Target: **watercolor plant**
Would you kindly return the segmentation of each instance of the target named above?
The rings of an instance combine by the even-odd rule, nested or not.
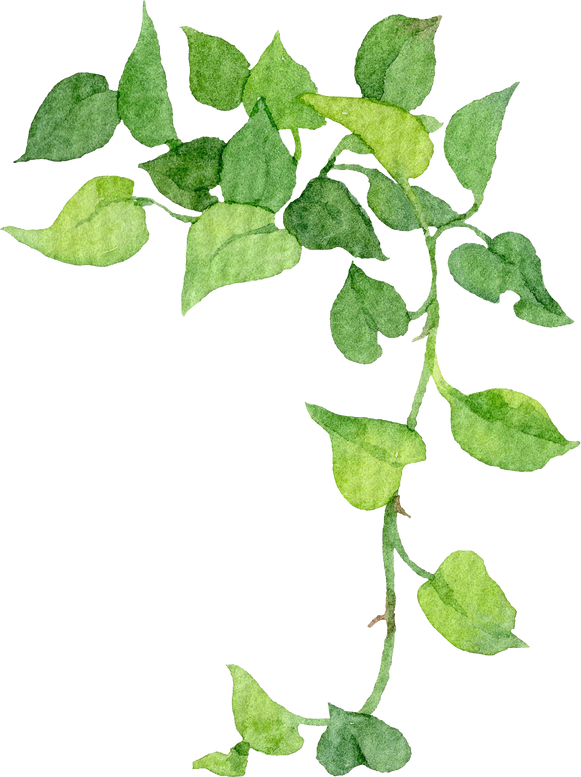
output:
[[[121,120],[138,142],[150,147],[166,144],[170,150],[141,165],[162,195],[197,216],[168,212],[189,224],[181,311],[185,314],[211,292],[225,285],[272,277],[298,264],[303,249],[324,250],[340,247],[357,259],[387,260],[368,215],[343,182],[328,176],[333,171],[354,170],[368,179],[367,206],[391,230],[423,232],[432,275],[431,287],[423,306],[412,312],[392,285],[371,278],[354,262],[330,310],[332,340],[347,359],[365,365],[381,357],[378,333],[390,338],[405,336],[411,321],[424,317],[425,359],[407,423],[339,415],[320,406],[306,405],[311,417],[331,438],[335,484],[353,507],[367,511],[384,508],[383,554],[386,582],[386,608],[370,625],[385,621],[386,637],[375,687],[358,712],[329,705],[329,718],[308,719],[277,705],[245,670],[232,664],[234,718],[241,740],[227,753],[210,753],[192,765],[228,777],[244,775],[250,750],[286,756],[302,748],[301,725],[324,727],[316,757],[331,775],[344,775],[360,764],[382,773],[399,770],[412,754],[404,734],[373,716],[389,679],[395,636],[394,554],[424,580],[418,591],[419,604],[432,626],[457,649],[487,655],[527,645],[513,633],[516,612],[475,552],[457,551],[448,556],[433,574],[410,560],[398,535],[397,514],[405,514],[398,494],[404,466],[426,459],[425,444],[416,429],[419,410],[430,378],[450,407],[452,435],[463,450],[485,464],[519,472],[536,470],[578,445],[562,436],[538,401],[511,389],[490,389],[467,395],[444,380],[436,355],[439,314],[436,255],[437,240],[447,229],[468,228],[479,239],[452,250],[448,264],[454,280],[469,292],[496,304],[507,289],[518,293],[515,315],[536,326],[557,327],[573,323],[543,285],[540,261],[530,240],[514,231],[490,237],[468,221],[478,212],[495,162],[497,141],[508,104],[518,84],[472,102],[454,113],[445,130],[444,153],[460,184],[472,193],[475,204],[461,215],[431,192],[409,183],[427,170],[434,148],[430,135],[442,126],[434,117],[412,114],[431,91],[435,73],[434,37],[441,20],[390,16],[373,26],[361,44],[354,68],[362,97],[320,96],[307,70],[287,53],[278,33],[252,69],[242,52],[226,41],[184,26],[188,44],[191,92],[198,101],[225,112],[244,104],[249,120],[228,142],[210,136],[183,142],[177,137],[157,35],[144,5],[141,33],[115,91],[100,74],[78,73],[58,83],[42,103],[32,122],[25,153],[16,161],[76,159],[107,144]],[[54,259],[76,265],[110,266],[136,254],[148,239],[144,208],[159,203],[133,195],[133,181],[108,175],[92,179],[70,198],[50,228],[33,230],[4,227],[12,237]],[[301,149],[300,130],[322,128],[328,118],[349,130],[320,172],[291,203]],[[376,158],[385,170],[336,162],[343,150]],[[280,136],[289,129],[294,139],[294,157]],[[282,229],[275,226],[275,214],[285,207]],[[213,193],[220,186],[223,202]]]

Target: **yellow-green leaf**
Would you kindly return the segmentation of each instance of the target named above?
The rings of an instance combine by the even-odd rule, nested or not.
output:
[[[199,759],[193,763],[193,769],[205,769],[221,777],[243,777],[246,771],[249,749],[249,744],[243,741],[238,744],[230,750],[228,754],[217,752],[211,753]]]

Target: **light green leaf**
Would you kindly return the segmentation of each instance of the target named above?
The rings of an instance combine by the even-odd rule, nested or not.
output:
[[[372,510],[385,505],[397,494],[404,465],[425,460],[425,445],[419,434],[404,425],[383,420],[337,415],[319,406],[306,404],[312,419],[330,435],[333,452],[333,471],[336,483],[341,493],[356,508],[366,510]]]
[[[193,95],[198,101],[223,111],[235,109],[241,102],[243,90],[249,75],[249,64],[244,55],[234,46],[221,38],[205,34],[186,26],[182,28],[187,37],[189,46],[190,80],[190,88]]]
[[[408,329],[410,318],[404,301],[394,287],[384,282],[371,279],[356,265],[352,263],[345,284],[334,302],[331,312],[331,331],[335,344],[347,359],[362,364],[372,363],[382,355],[382,349],[378,342],[378,331],[388,337],[398,337],[404,335]]]
[[[244,740],[232,748],[228,754],[224,754],[219,752],[215,752],[207,755],[193,763],[193,769],[205,769],[222,777],[243,777],[246,771],[247,764],[250,747]]]
[[[132,200],[133,184],[131,180],[114,176],[94,178],[88,182],[68,201],[51,227],[37,230],[29,230],[5,226],[6,231],[19,241],[58,261],[78,265],[109,266],[125,260],[137,253],[148,240],[144,209]]]
[[[428,115],[420,114],[416,116],[422,123],[427,132],[431,134],[431,133],[435,132],[440,129],[444,125],[440,121],[433,117]]]
[[[142,27],[138,41],[125,66],[119,85],[119,114],[135,139],[147,146],[152,147],[176,140],[177,136],[173,123],[173,110],[168,96],[166,75],[162,63],[158,38],[153,23],[148,14],[144,2]]]
[[[367,99],[344,97],[331,97],[314,94],[305,94],[300,98],[304,103],[311,106],[324,116],[344,126],[362,138],[371,149],[378,160],[399,184],[407,184],[408,179],[420,176],[428,167],[433,151],[433,144],[420,119],[395,106],[384,104]]]
[[[186,267],[182,297],[182,310],[184,314],[213,290],[226,285],[271,277],[295,266],[300,259],[301,247],[293,236],[285,230],[277,229],[274,223],[274,214],[264,209],[246,205],[217,203],[205,212],[189,230],[187,246]]]
[[[21,162],[37,159],[46,159],[54,161],[64,161],[78,158],[108,144],[120,120],[117,108],[117,92],[110,90],[106,78],[100,75],[89,73],[78,73],[59,82],[49,93],[38,110],[31,124],[25,153],[16,161]]]
[[[368,154],[373,154],[372,150],[358,135],[353,134],[348,135],[340,142],[335,151],[335,159],[343,151],[350,151],[350,152],[363,155]]]
[[[296,172],[297,164],[285,146],[265,102],[262,98],[258,102],[247,123],[228,143],[223,154],[223,167],[220,181],[224,199],[228,202],[256,205],[275,212],[281,209],[291,197],[296,181]]]
[[[491,176],[496,157],[496,146],[507,106],[518,84],[516,83],[502,91],[494,93],[468,104],[453,115],[446,129],[444,147],[446,158],[462,186],[472,191],[477,205],[481,204],[486,187]]]
[[[250,675],[243,669],[235,665],[228,665],[234,683],[232,704],[236,727],[243,739],[253,749],[268,755],[289,755],[300,750],[304,741],[297,731],[302,718],[293,714],[273,701]]]
[[[470,551],[457,551],[448,556],[438,569],[433,577],[421,586],[418,592],[418,600],[424,613],[434,628],[454,646],[464,651],[486,655],[493,655],[510,648],[529,647],[512,633],[515,623],[516,611],[510,604],[500,587],[489,576],[483,561],[477,554]]]

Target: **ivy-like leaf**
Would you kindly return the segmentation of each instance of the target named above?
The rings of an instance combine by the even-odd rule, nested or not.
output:
[[[144,2],[142,27],[138,41],[125,66],[119,85],[119,114],[135,139],[147,146],[152,147],[176,140],[177,136],[173,123],[173,110],[168,96],[166,75],[162,63],[158,38],[152,21],[148,14]]]
[[[31,124],[25,153],[16,162],[23,162],[38,159],[47,159],[53,161],[65,161],[78,158],[106,145],[111,138],[120,120],[117,107],[117,92],[110,90],[106,77],[90,73],[78,73],[57,83],[49,93],[38,110]]]
[[[352,134],[348,135],[340,142],[335,151],[335,159],[343,151],[350,151],[350,152],[363,155],[368,154],[373,154],[373,150],[357,135]]]
[[[336,483],[341,493],[354,507],[364,510],[372,510],[385,505],[397,494],[404,465],[426,460],[425,444],[419,434],[404,425],[388,421],[338,415],[316,405],[306,404],[307,409],[312,419],[330,435],[333,453],[333,471]]]
[[[56,260],[75,265],[109,266],[123,261],[137,253],[148,240],[148,232],[143,208],[132,199],[134,183],[129,179],[113,176],[94,178],[88,182],[68,201],[51,227],[44,229],[30,230],[13,227],[3,227],[7,232],[20,242]]]
[[[217,198],[208,192],[219,184],[222,161],[222,155],[225,144],[222,140],[212,137],[201,137],[180,145],[153,160],[140,164],[139,167],[147,171],[159,192],[175,203],[187,209],[198,211],[205,210],[217,202]]]
[[[200,102],[223,111],[235,109],[242,101],[243,90],[250,73],[249,64],[244,55],[233,45],[221,38],[205,34],[184,25],[182,28],[188,39],[190,72],[190,88],[193,96]]]
[[[223,166],[220,182],[224,199],[228,202],[256,205],[275,212],[281,209],[291,197],[296,181],[296,172],[297,164],[283,142],[264,100],[260,99],[255,107],[246,125],[228,142],[223,155]]]
[[[438,120],[434,117],[424,114],[420,114],[416,116],[422,123],[427,132],[431,134],[436,131],[443,127],[443,123]]]
[[[346,358],[357,363],[368,364],[377,360],[382,355],[382,349],[378,342],[378,332],[390,338],[402,336],[407,332],[410,318],[404,301],[394,287],[384,282],[369,278],[362,270],[352,263],[345,283],[333,305],[330,318],[332,336],[336,345]]]
[[[349,252],[352,256],[360,258],[374,258],[386,260],[368,215],[342,182],[322,176],[311,180],[300,197],[289,204],[284,214],[284,224],[287,230],[295,236],[301,245],[312,250],[327,250],[340,247]]]
[[[193,763],[193,769],[205,769],[222,777],[243,777],[246,771],[247,764],[250,747],[247,742],[242,741],[231,749],[228,754],[217,752],[209,754],[199,759]]]
[[[302,718],[295,715],[273,701],[251,676],[243,669],[235,665],[228,665],[233,681],[233,695],[232,704],[236,728],[247,744],[253,749],[268,755],[288,755],[299,751],[305,742],[297,731]]]
[[[424,613],[434,628],[453,645],[462,650],[483,655],[493,655],[510,648],[529,647],[511,632],[515,625],[516,612],[497,583],[490,578],[481,557],[470,551],[457,551],[448,556],[431,579],[422,585],[418,592],[418,601]]]
[[[572,321],[547,291],[543,281],[541,263],[531,242],[521,234],[509,232],[495,237],[488,247],[474,244],[465,244],[453,250],[449,259],[450,271],[457,283],[468,291],[490,302],[498,303],[502,293],[511,289],[519,295],[520,299],[514,306],[515,314],[520,318],[531,323],[548,327],[554,327],[570,324]]]
[[[444,145],[444,149],[447,160],[463,187],[472,191],[476,203],[480,205],[496,159],[496,146],[507,106],[518,84],[516,83],[502,91],[493,93],[481,99],[471,102],[453,115],[446,129]]]
[[[408,179],[420,176],[428,167],[433,151],[433,144],[420,119],[395,106],[384,104],[364,98],[335,97],[313,94],[306,94],[301,97],[301,101],[311,106],[322,115],[344,126],[363,139],[372,150],[378,160],[398,183],[406,186]]]
[[[300,259],[301,247],[294,237],[284,229],[277,229],[274,223],[274,214],[264,209],[247,205],[217,203],[205,212],[189,230],[187,245],[186,267],[182,297],[182,309],[183,315],[212,291],[226,285],[272,277],[295,266]]]

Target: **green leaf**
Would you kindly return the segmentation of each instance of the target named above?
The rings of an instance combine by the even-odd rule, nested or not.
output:
[[[352,263],[345,284],[334,302],[331,312],[331,331],[335,344],[347,359],[362,364],[372,363],[382,355],[382,349],[378,343],[378,331],[390,338],[403,336],[408,330],[410,318],[404,301],[394,287],[384,282],[369,278],[362,270]]]
[[[378,160],[399,184],[407,184],[408,179],[420,176],[428,167],[433,151],[433,144],[420,119],[395,106],[384,104],[367,99],[344,97],[331,97],[314,94],[306,94],[301,97],[302,101],[326,117],[344,126],[362,138],[371,149]]]
[[[518,84],[516,83],[502,91],[494,93],[468,104],[453,115],[446,129],[444,147],[446,158],[463,187],[473,192],[476,204],[480,205],[496,159],[496,146],[507,106]]]
[[[182,297],[182,310],[184,314],[213,290],[226,285],[271,277],[295,266],[300,258],[301,248],[295,238],[285,230],[277,229],[274,224],[274,214],[264,209],[246,205],[217,203],[205,212],[189,230],[187,246],[186,267]]]
[[[162,64],[158,37],[151,19],[148,14],[144,2],[142,27],[138,41],[125,66],[119,85],[119,114],[135,139],[147,146],[152,147],[176,140],[177,136],[173,123],[173,110],[168,96],[166,75]]]
[[[366,510],[372,510],[385,505],[397,494],[404,465],[425,460],[425,445],[419,434],[404,425],[388,421],[337,415],[319,406],[306,404],[312,419],[328,433],[331,439],[333,454],[333,471],[336,483],[341,493],[356,508]]]
[[[385,259],[378,239],[368,216],[357,201],[342,182],[325,177],[319,177],[310,181],[300,197],[289,204],[284,214],[284,226],[296,237],[300,244],[311,250],[325,250],[341,247],[355,257]]]
[[[434,628],[454,646],[464,651],[486,655],[493,655],[510,648],[529,647],[512,633],[515,623],[516,611],[510,604],[500,587],[489,576],[483,561],[477,554],[470,551],[457,551],[448,556],[438,569],[433,577],[421,586],[418,592],[418,601],[424,613]]]
[[[296,181],[296,172],[297,164],[283,142],[263,99],[259,100],[246,125],[228,142],[223,155],[223,167],[220,181],[224,199],[228,202],[256,205],[275,212],[281,209],[291,197]]]
[[[106,78],[100,75],[89,73],[78,73],[59,82],[49,93],[38,110],[31,124],[25,153],[16,162],[22,162],[38,159],[46,159],[54,161],[64,161],[78,158],[108,144],[120,120],[117,108],[117,92],[110,90]]]
[[[234,683],[232,704],[236,728],[247,744],[253,749],[268,755],[289,755],[300,750],[304,742],[298,731],[298,726],[303,720],[273,701],[250,675],[243,669],[235,665],[228,665]]]
[[[316,129],[324,125],[324,121],[315,111],[296,100],[297,96],[309,92],[316,92],[317,89],[306,68],[294,61],[286,51],[277,32],[272,42],[263,53],[259,61],[252,70],[244,88],[243,99],[244,107],[249,115],[259,99],[264,97],[278,130],[289,129],[295,131],[299,128]]]
[[[440,129],[444,125],[440,121],[433,117],[428,115],[421,114],[416,116],[422,123],[427,132],[431,134],[431,133],[435,132]]]
[[[247,764],[250,747],[244,740],[232,748],[228,754],[224,754],[219,752],[215,752],[207,755],[193,763],[193,769],[205,769],[223,777],[243,777],[246,771]]]
[[[320,739],[317,750],[317,759],[331,775],[344,775],[356,767],[362,765],[382,773],[389,773],[403,768],[411,758],[411,750],[405,737],[397,730],[371,715],[347,712],[329,703],[330,723]]]
[[[124,261],[138,252],[148,239],[144,209],[132,200],[133,182],[129,179],[113,176],[94,178],[88,182],[68,201],[51,227],[45,229],[31,230],[9,227],[3,228],[17,240],[56,260],[75,265],[109,266]]]
[[[187,209],[198,211],[205,210],[217,202],[217,198],[208,192],[219,184],[223,150],[226,144],[221,140],[213,137],[201,137],[180,145],[153,160],[140,164],[139,167],[147,171],[159,192],[175,203]]]
[[[554,425],[544,408],[537,401],[526,395],[509,389],[492,389],[466,395],[446,383],[437,372],[434,377],[439,391],[450,403],[452,433],[456,441],[470,455],[488,465],[515,471],[532,471],[542,468],[550,459],[564,454],[578,446],[578,442],[567,441]]]
[[[354,134],[348,135],[340,142],[335,151],[335,158],[338,157],[341,152],[345,150],[354,153],[363,155],[368,154],[373,154],[372,149],[358,136]]]
[[[488,247],[472,244],[465,244],[453,250],[448,261],[451,273],[458,284],[468,291],[490,302],[498,303],[501,294],[508,290],[512,290],[520,296],[520,300],[514,305],[515,314],[520,318],[531,323],[548,327],[555,327],[573,323],[547,291],[543,281],[541,263],[531,242],[521,234],[509,232],[495,237]]]
[[[367,34],[358,52],[355,67],[355,77],[364,97],[382,101],[396,105],[406,110],[411,110],[421,104],[431,90],[434,81],[435,69],[434,37],[441,20],[440,16],[425,20],[396,15],[392,15],[373,26]]]
[[[233,110],[241,103],[243,90],[249,75],[249,64],[244,55],[234,46],[221,38],[205,34],[186,26],[182,28],[188,39],[190,72],[190,88],[193,96],[200,102],[223,111]]]

